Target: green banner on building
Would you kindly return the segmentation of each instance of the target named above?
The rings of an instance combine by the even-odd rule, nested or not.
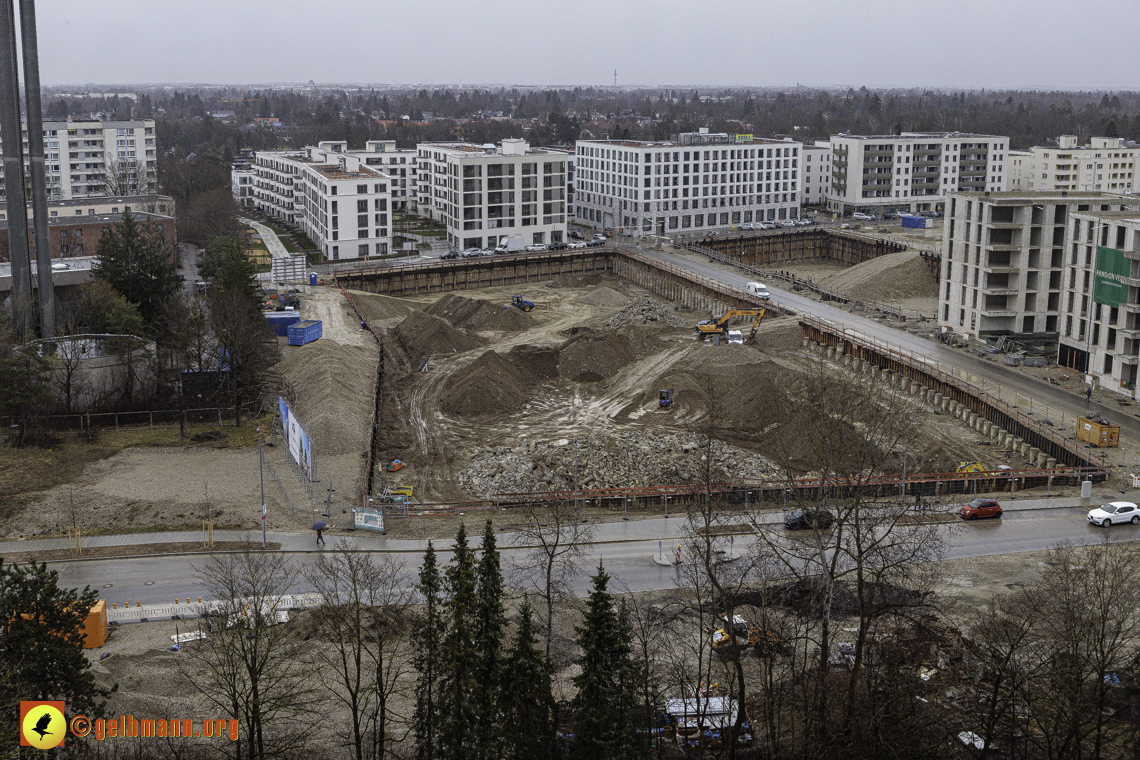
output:
[[[1123,279],[1130,276],[1131,264],[1130,259],[1126,258],[1123,252],[1112,248],[1098,246],[1096,262],[1094,302],[1115,307],[1128,302],[1128,286]]]

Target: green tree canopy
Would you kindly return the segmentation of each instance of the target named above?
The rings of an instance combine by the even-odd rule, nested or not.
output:
[[[57,571],[47,569],[46,564],[4,565],[0,559],[0,658],[4,670],[15,674],[16,686],[22,699],[65,700],[69,711],[95,717],[101,715],[106,699],[118,686],[107,689],[98,687],[82,648],[83,640],[81,629],[90,610],[98,600],[98,592],[86,586],[83,591],[59,588]]]
[[[12,418],[17,426],[16,434],[9,437],[10,444],[19,447],[24,445],[28,426],[33,417],[41,411],[51,399],[51,361],[30,347],[23,351],[10,350],[0,353],[0,416]]]
[[[128,210],[124,211],[122,222],[110,226],[100,239],[96,251],[97,260],[92,268],[93,277],[105,281],[138,308],[139,313],[147,325],[155,324],[163,306],[178,287],[175,271],[175,253],[166,246],[163,233],[152,223],[140,223]]]

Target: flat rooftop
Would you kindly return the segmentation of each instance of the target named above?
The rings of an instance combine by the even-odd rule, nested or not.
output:
[[[80,215],[49,217],[48,223],[50,227],[69,227],[99,223],[117,223],[122,221],[124,214],[85,214]],[[174,217],[166,215],[143,212],[132,212],[132,216],[139,221],[148,222],[174,222]],[[0,219],[0,230],[6,231],[8,226],[6,219]]]
[[[858,135],[842,134],[832,135],[830,139],[875,140],[886,140],[901,141],[905,140],[934,138],[942,139],[978,138],[1008,139],[1008,136],[988,134],[952,132],[908,132],[901,135]]]

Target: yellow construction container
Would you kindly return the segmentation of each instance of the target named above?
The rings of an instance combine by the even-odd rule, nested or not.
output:
[[[1119,447],[1120,426],[1108,423],[1102,420],[1092,418],[1078,417],[1076,424],[1075,435],[1078,440],[1087,443],[1091,446],[1102,448]]]
[[[107,638],[109,630],[108,617],[105,600],[100,599],[91,609],[83,626],[81,632],[84,637],[84,648],[97,648],[103,646]]]

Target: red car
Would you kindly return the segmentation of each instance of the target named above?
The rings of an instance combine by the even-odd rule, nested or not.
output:
[[[1001,506],[997,501],[990,499],[975,499],[969,503],[960,507],[958,512],[962,519],[970,520],[982,518],[1001,518],[1003,511]]]

